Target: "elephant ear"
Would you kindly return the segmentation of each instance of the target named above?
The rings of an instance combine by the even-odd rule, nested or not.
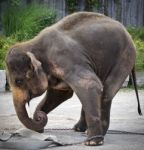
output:
[[[27,56],[30,58],[31,62],[31,66],[34,70],[34,72],[38,73],[38,69],[41,68],[41,62],[38,60],[36,58],[33,53],[29,52],[27,52]]]

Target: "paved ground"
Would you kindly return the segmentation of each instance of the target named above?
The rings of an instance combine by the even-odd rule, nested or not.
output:
[[[133,90],[123,89],[116,95],[113,101],[112,109],[111,114],[111,119],[110,130],[117,130],[144,133],[144,116],[139,116],[137,112],[137,104],[135,94]],[[111,150],[115,149],[118,150],[129,150],[127,149],[136,150],[143,150],[144,144],[144,135],[137,135],[117,134],[107,134],[105,138],[105,142],[104,146],[96,147],[87,147],[82,144],[75,146],[59,147],[51,148],[55,150],[57,149],[60,150],[74,150],[72,149],[79,150],[83,149],[90,150],[88,149]],[[62,104],[49,114],[49,120],[46,128],[71,128],[76,123],[79,118],[80,111],[81,105],[79,101],[74,94],[73,98]],[[11,93],[0,93],[0,132],[6,131],[10,132],[19,129],[23,128],[23,126],[18,120],[13,107]],[[52,135],[56,136],[59,141],[66,143],[76,142],[84,140],[87,136],[83,133],[78,133],[71,131],[47,131],[46,129],[45,134],[48,135]],[[35,99],[30,103],[29,114],[31,117],[36,105],[39,103],[39,102],[43,96]],[[139,90],[140,98],[142,106],[142,110],[144,114],[144,90]]]

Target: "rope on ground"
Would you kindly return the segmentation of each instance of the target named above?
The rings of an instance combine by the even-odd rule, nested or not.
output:
[[[127,131],[115,130],[109,130],[108,129],[107,134],[121,134],[134,135],[144,135],[144,133],[138,132],[131,132]],[[53,130],[58,131],[69,131],[74,129],[72,128],[48,128],[44,130],[47,131],[55,131]]]

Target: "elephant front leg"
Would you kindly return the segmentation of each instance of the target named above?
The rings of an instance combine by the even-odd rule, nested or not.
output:
[[[75,124],[76,125],[72,128],[76,131],[79,132],[85,132],[87,128],[87,126],[85,118],[85,113],[82,107],[81,112],[80,120]]]
[[[78,70],[66,78],[67,84],[68,83],[77,95],[79,98],[82,104],[83,109],[84,109],[86,121],[88,129],[88,138],[85,143],[87,145],[91,146],[98,145],[102,145],[103,143],[103,136],[102,132],[101,115],[101,104],[102,86],[101,82],[96,75],[92,72],[88,70],[83,70],[82,68],[80,73],[79,70],[78,68]]]
[[[63,102],[68,99],[72,97],[73,93],[73,91],[71,90],[66,91],[64,90],[59,90],[49,89],[46,94],[44,98],[42,100],[38,105],[35,111],[34,116],[36,116],[38,111],[41,111],[46,113],[47,114]],[[43,130],[42,130],[38,132],[43,132]]]
[[[51,111],[63,102],[72,97],[73,93],[73,91],[71,90],[66,91],[62,90],[59,90],[49,89],[46,94],[42,101],[38,104],[38,105],[35,112],[40,110],[41,111],[42,111],[48,114],[50,111]]]

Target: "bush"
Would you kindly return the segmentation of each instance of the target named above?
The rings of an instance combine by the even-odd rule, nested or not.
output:
[[[131,35],[134,41],[136,48],[136,55],[137,53],[136,57],[136,61],[135,66],[136,64],[136,70],[140,71],[144,70],[144,27],[134,28],[136,27],[128,27],[127,29],[128,31]]]
[[[136,60],[135,67],[136,65],[136,70],[140,71],[144,70],[144,41],[143,41],[140,39],[134,39],[134,41],[136,48],[137,51],[136,52],[137,56],[136,54]]]
[[[0,69],[4,69],[5,67],[5,58],[8,48],[16,42],[16,40],[14,38],[8,37],[9,38],[5,37],[0,37]]]
[[[3,27],[5,32],[5,36],[7,37],[0,37],[0,69],[4,69],[4,63],[6,54],[9,47],[18,41],[20,41],[27,40],[32,38],[36,35],[44,28],[51,25],[52,24],[56,21],[56,13],[52,10],[43,5],[31,4],[33,5],[23,7],[17,6],[19,5],[14,6],[10,6],[2,15],[2,19],[1,17]]]
[[[2,23],[5,31],[5,35],[8,36],[14,35],[18,41],[20,41],[30,39],[34,37],[36,35],[44,28],[52,24],[56,21],[56,14],[53,10],[49,9],[45,6],[43,5],[33,4],[28,6],[22,7],[19,6],[15,7],[10,7],[2,16]]]
[[[128,31],[131,35],[133,39],[139,39],[144,41],[144,27],[137,27],[139,28],[133,27],[128,27],[127,29]]]

